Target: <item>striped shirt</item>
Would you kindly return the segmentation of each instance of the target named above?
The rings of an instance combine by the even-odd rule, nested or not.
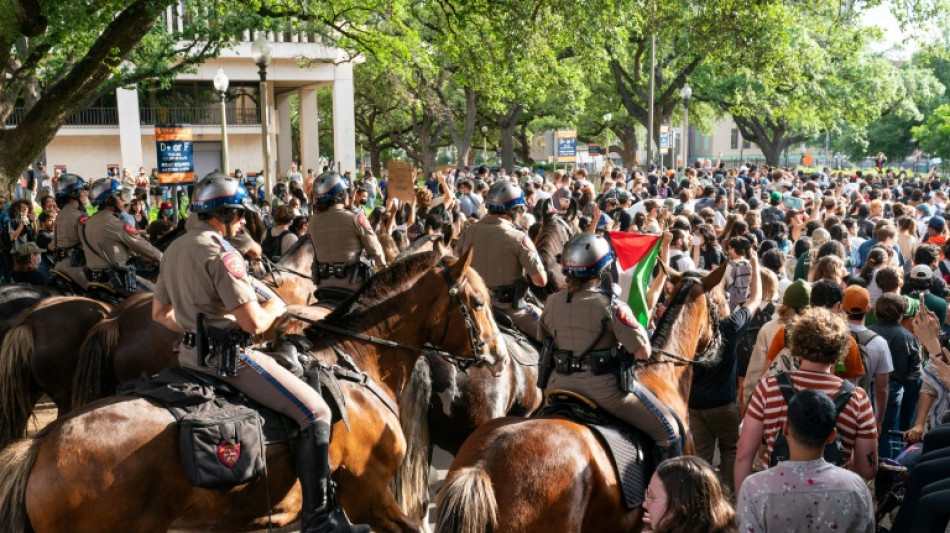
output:
[[[776,437],[786,422],[787,405],[774,376],[760,380],[749,402],[747,415],[763,423],[763,435],[766,445],[762,458],[763,463],[768,465]],[[876,441],[878,437],[875,418],[868,398],[864,390],[856,387],[851,399],[837,420],[837,429],[843,445],[843,458],[846,462],[850,458],[856,439],[871,439]],[[831,374],[799,370],[790,373],[792,383],[796,390],[811,389],[823,392],[833,399],[840,388],[842,379]]]

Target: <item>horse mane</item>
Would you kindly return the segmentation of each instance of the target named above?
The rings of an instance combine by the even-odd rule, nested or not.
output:
[[[355,295],[344,302],[335,310],[325,317],[324,321],[328,324],[351,329],[359,325],[376,323],[377,310],[397,295],[402,293],[423,275],[434,267],[443,256],[441,252],[433,251],[413,254],[395,261],[375,275],[358,290]],[[454,264],[453,258],[446,257],[446,264]],[[308,327],[307,332],[317,334]]]
[[[419,253],[424,248],[429,247],[425,252],[432,251],[439,245],[435,244],[443,239],[441,235],[433,234],[435,235],[424,235],[411,242],[409,246],[398,254],[394,260],[394,262],[403,260],[412,255]]]

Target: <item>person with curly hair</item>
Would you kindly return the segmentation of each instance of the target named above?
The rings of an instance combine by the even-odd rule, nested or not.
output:
[[[792,385],[796,390],[815,389],[833,398],[839,391],[843,380],[833,374],[839,358],[850,346],[852,339],[847,323],[841,313],[820,307],[812,307],[794,321],[790,337],[792,355],[801,359],[801,368],[789,373]],[[766,444],[762,459],[764,464],[769,464],[776,437],[783,429],[788,408],[775,376],[770,376],[760,381],[752,395],[742,425],[734,471],[735,488],[738,492],[744,480],[750,475],[757,450],[762,442]],[[855,388],[850,400],[837,420],[836,426],[843,445],[842,456],[851,469],[866,479],[872,479],[877,472],[877,426],[871,404],[864,390]]]
[[[652,530],[657,533],[732,533],[737,531],[735,511],[724,495],[722,487],[711,465],[706,461],[696,456],[681,456],[661,462],[653,475],[645,494],[643,521],[652,525]]]

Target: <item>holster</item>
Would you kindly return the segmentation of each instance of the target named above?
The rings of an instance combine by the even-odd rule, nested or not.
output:
[[[637,381],[635,359],[632,355],[627,354],[624,350],[620,350],[620,355],[618,359],[619,363],[619,367],[617,373],[618,383],[622,391],[626,393],[631,393],[635,391]]]
[[[67,250],[66,251],[66,257],[68,257],[70,264],[70,266],[76,268],[84,266],[86,262],[85,259],[84,252],[81,246],[76,246]]]
[[[238,360],[244,352],[245,348],[251,344],[251,336],[239,329],[235,328],[222,329],[203,325],[203,320],[199,320],[199,324],[196,342],[198,349],[200,366],[214,367],[218,375],[222,377],[237,376]]]
[[[546,388],[551,374],[555,367],[553,355],[554,349],[554,337],[546,337],[543,342],[539,362],[537,386],[542,390]]]

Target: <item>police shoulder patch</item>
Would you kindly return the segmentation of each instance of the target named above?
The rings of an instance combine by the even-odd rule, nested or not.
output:
[[[361,212],[357,214],[357,221],[360,225],[366,229],[372,229],[370,224],[368,220],[363,212]]]
[[[222,256],[222,260],[227,271],[236,279],[243,279],[246,275],[246,266],[243,257],[236,251],[231,251],[226,253]]]
[[[90,218],[88,214],[82,214],[78,220],[79,224],[84,226],[85,224],[88,220]]]
[[[135,227],[128,223],[124,223],[124,228],[127,233],[132,236],[139,236],[140,234],[138,230]]]
[[[524,235],[521,241],[521,245],[526,249],[533,252],[536,252],[536,248],[534,244],[528,235]]]
[[[627,304],[620,302],[616,303],[616,316],[623,324],[631,327],[635,327],[639,325],[632,311]]]

